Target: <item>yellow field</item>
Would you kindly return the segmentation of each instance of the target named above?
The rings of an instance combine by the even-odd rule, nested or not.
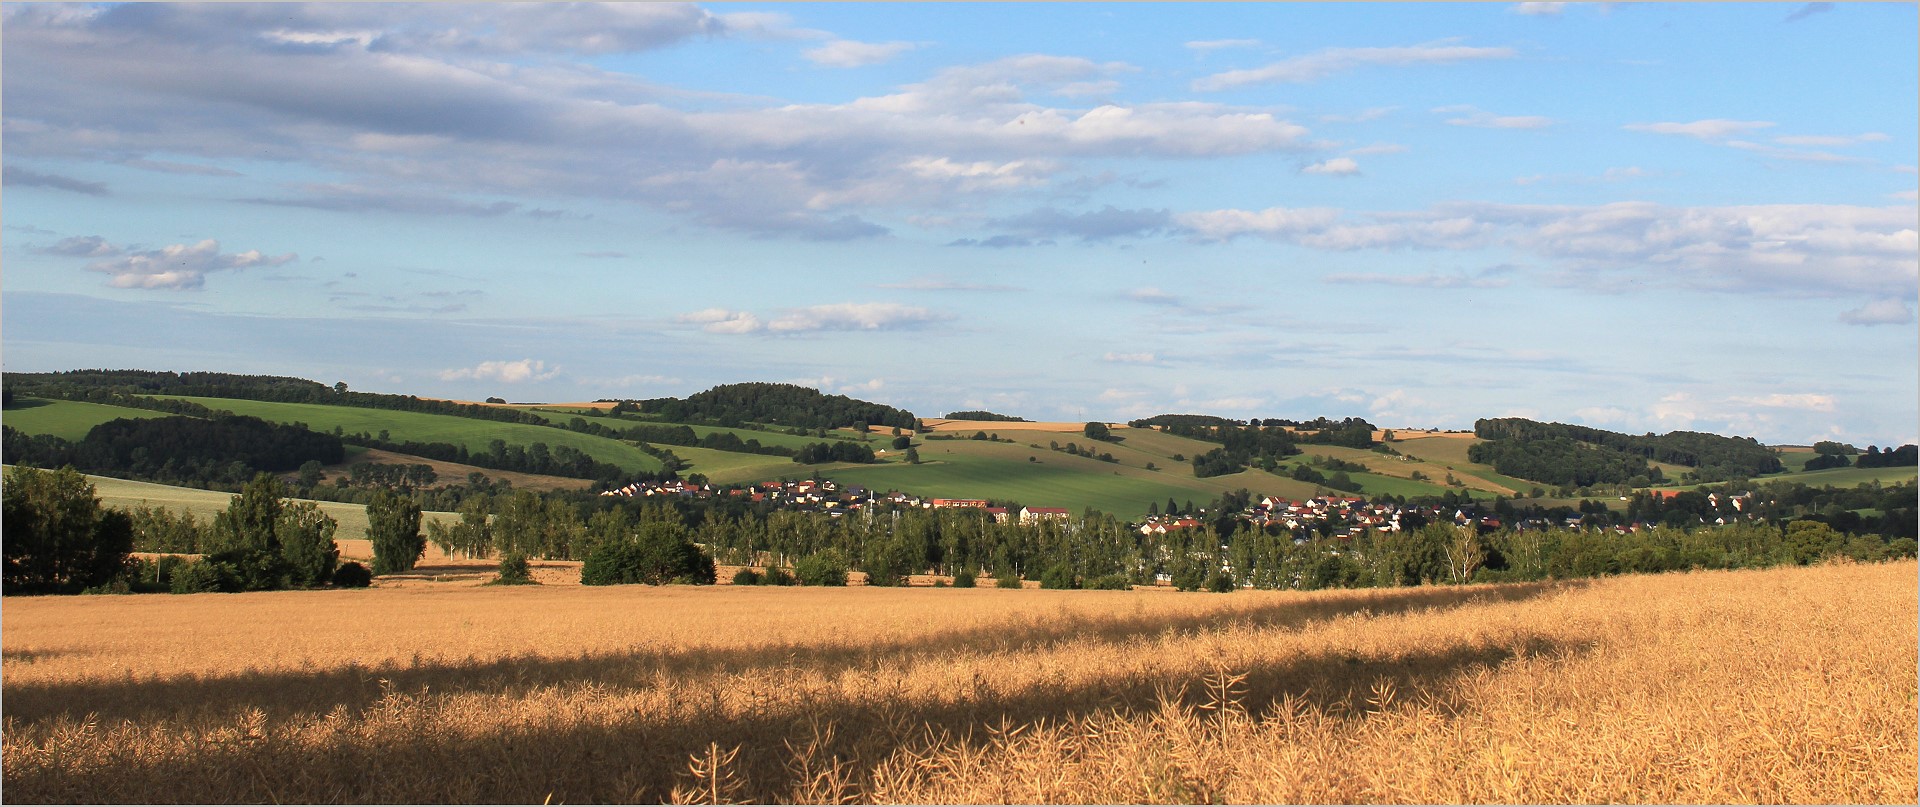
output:
[[[1916,564],[1637,576],[1539,585],[1228,595],[927,589],[416,587],[229,595],[9,598],[4,607],[3,785],[8,801],[499,802],[699,801],[1026,802],[1783,802],[1912,803],[1916,800]]]

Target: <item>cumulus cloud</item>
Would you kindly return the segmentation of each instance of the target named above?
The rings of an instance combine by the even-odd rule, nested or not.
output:
[[[1840,321],[1852,325],[1903,325],[1915,322],[1915,312],[1910,300],[1892,299],[1879,299],[1867,303],[1859,307],[1842,312],[1839,317]]]
[[[1624,125],[1625,130],[1688,136],[1707,141],[1721,140],[1753,131],[1773,127],[1776,123],[1764,121],[1743,121],[1723,119],[1705,119],[1685,123],[1675,122],[1640,123]]]
[[[1336,176],[1356,176],[1360,174],[1360,169],[1358,163],[1349,157],[1337,157],[1310,164],[1301,169],[1302,173],[1310,174]]]
[[[769,237],[840,240],[887,235],[872,213],[904,204],[948,205],[959,195],[1001,195],[1035,189],[1075,161],[1115,157],[1216,157],[1314,149],[1306,129],[1266,109],[1186,102],[1070,104],[1050,100],[1112,95],[1133,65],[1035,53],[949,68],[882,94],[823,104],[688,92],[598,68],[575,57],[666,47],[700,38],[743,35],[819,39],[840,60],[861,58],[858,49],[767,15],[713,15],[695,6],[496,4],[415,8],[369,4],[284,6],[137,4],[79,9],[9,6],[5,29],[9,58],[36,69],[8,71],[9,157],[121,161],[132,155],[166,154],[173,160],[286,160],[342,179],[337,187],[251,198],[256,203],[338,210],[474,215],[537,214],[496,200],[535,197],[612,199],[644,205],[711,227]],[[9,164],[8,183],[55,183]],[[66,183],[68,190],[105,193],[105,187]]]
[[[87,269],[112,275],[108,285],[118,288],[193,290],[203,288],[205,275],[213,272],[282,265],[297,259],[297,255],[290,253],[278,256],[268,256],[257,250],[235,253],[223,253],[217,240],[207,239],[192,245],[176,244],[153,250],[146,250],[88,264]]]
[[[849,68],[881,64],[917,47],[916,43],[906,42],[867,43],[849,40],[835,40],[819,47],[804,51],[802,55],[811,62],[827,67]]]
[[[524,358],[516,361],[484,361],[473,367],[443,370],[438,375],[441,380],[448,381],[469,380],[508,383],[519,383],[550,380],[558,375],[559,368],[548,369],[543,361]]]
[[[1443,44],[1426,44],[1411,46],[1344,48],[1332,48],[1274,63],[1260,68],[1226,71],[1196,80],[1192,88],[1201,91],[1221,91],[1253,85],[1277,83],[1306,83],[1367,66],[1400,66],[1450,64],[1460,62],[1512,58],[1517,52],[1509,47],[1478,47]]]
[[[1020,215],[990,220],[989,226],[1008,230],[1029,244],[1052,237],[1073,237],[1085,242],[1098,242],[1124,237],[1146,235],[1161,231],[1171,223],[1171,213],[1164,209],[1121,209],[1108,205],[1097,211],[1075,213],[1049,207],[1036,209]]]
[[[108,188],[104,183],[81,180],[61,175],[40,172],[9,165],[0,168],[0,184],[23,187],[39,187],[72,192],[93,196],[108,196]]]

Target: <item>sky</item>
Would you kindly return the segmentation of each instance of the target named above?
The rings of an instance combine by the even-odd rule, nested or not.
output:
[[[1520,416],[1638,433],[1693,429],[1799,445],[1826,438],[1880,446],[1914,441],[1920,418],[1917,5],[1911,3],[1013,4],[5,4],[0,25],[0,261],[0,362],[8,372],[123,367],[288,375],[378,392],[548,402],[686,395],[725,382],[782,381],[902,407],[926,417],[979,408],[1041,420],[1124,420],[1166,412],[1266,418],[1363,417],[1382,427],[1470,429],[1476,417]]]

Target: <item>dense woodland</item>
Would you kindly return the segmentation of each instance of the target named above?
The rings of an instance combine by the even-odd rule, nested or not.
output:
[[[1648,461],[1679,465],[1694,469],[1687,475],[1690,482],[1714,482],[1778,472],[1784,468],[1774,451],[1751,438],[1683,431],[1635,436],[1588,427],[1515,418],[1477,419],[1474,434],[1487,441],[1474,446],[1468,459],[1493,465],[1498,473],[1557,485],[1630,484],[1638,486],[1663,481],[1664,477]]]
[[[1017,422],[1029,422],[1026,418],[1001,414],[982,410],[967,410],[946,413],[944,419],[955,420],[992,421]]]
[[[274,424],[253,417],[225,416],[206,418],[175,416],[149,419],[119,419],[94,427],[83,440],[73,443],[48,435],[28,436],[9,426],[0,426],[0,456],[7,464],[24,464],[47,468],[70,466],[91,473],[202,487],[215,484],[239,485],[259,471],[285,472],[295,470],[305,463],[335,464],[345,459],[342,441],[334,435],[311,431],[302,426]]]
[[[730,427],[757,423],[791,427],[832,429],[862,423],[878,427],[917,428],[918,422],[912,412],[838,395],[825,395],[814,389],[788,384],[762,383],[744,383],[717,386],[681,399],[667,397],[620,403],[615,410],[629,406],[672,422],[703,423]]]

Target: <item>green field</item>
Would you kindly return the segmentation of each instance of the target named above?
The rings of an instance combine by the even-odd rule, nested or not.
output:
[[[1915,480],[1920,474],[1920,468],[1909,466],[1888,468],[1837,468],[1813,471],[1803,471],[1755,478],[1755,482],[1791,481],[1814,487],[1826,486],[1841,487],[1853,487],[1863,483],[1877,481],[1883,484],[1895,484]]]
[[[29,435],[48,434],[73,442],[83,439],[93,427],[117,419],[137,419],[167,417],[168,413],[84,402],[24,398],[0,414],[0,422]]]
[[[393,441],[440,442],[465,446],[470,452],[483,453],[494,438],[522,446],[541,441],[551,447],[570,446],[599,460],[632,471],[659,471],[661,462],[631,444],[555,428],[526,424],[496,422],[454,416],[328,405],[267,402],[234,399],[179,397],[208,407],[283,423],[304,423],[314,430],[331,431],[337,426],[347,432],[376,434],[385,429]]]
[[[1313,486],[1256,470],[1205,479],[1194,478],[1190,465],[1133,448],[1102,444],[1097,448],[1129,459],[1114,464],[1046,449],[1048,439],[1064,444],[1076,435],[1000,429],[1001,437],[1020,440],[1014,443],[966,440],[937,440],[918,445],[922,465],[890,462],[872,466],[849,466],[821,472],[830,479],[882,490],[897,489],[924,496],[1013,500],[1029,506],[1062,507],[1078,512],[1088,506],[1126,519],[1143,515],[1149,503],[1161,504],[1169,498],[1202,506],[1221,494],[1244,487],[1255,494],[1304,498],[1313,494]],[[1145,471],[1142,457],[1152,457],[1165,470]],[[1082,437],[1070,441],[1085,445],[1088,441]]]
[[[699,438],[714,433],[731,433],[743,440],[756,440],[764,446],[779,446],[797,449],[827,439],[858,440],[851,431],[833,435],[829,438],[790,435],[783,432],[686,424]],[[642,425],[683,425],[660,422],[654,423],[637,423],[633,421],[604,415],[591,415],[569,410],[534,409],[528,411],[558,425],[565,425],[576,417],[617,430]],[[879,436],[882,432],[875,432],[875,444],[886,445]],[[885,439],[892,439],[889,433]],[[667,448],[678,448],[662,445]]]
[[[235,494],[87,475],[87,479],[95,486],[96,494],[105,506],[126,509],[147,505],[190,512],[204,524],[227,507]],[[365,538],[368,522],[364,506],[356,504],[320,501],[316,503],[321,510],[338,522],[335,540],[360,540]],[[424,521],[455,522],[458,514],[434,512],[423,513]]]
[[[782,476],[796,478],[808,476],[817,468],[826,467],[797,464],[787,457],[719,451],[705,448],[682,446],[660,446],[692,464],[680,472],[682,476],[694,473],[704,474],[712,484],[736,484],[777,480]]]

